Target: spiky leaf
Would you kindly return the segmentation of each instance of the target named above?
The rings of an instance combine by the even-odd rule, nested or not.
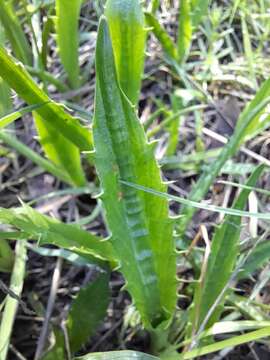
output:
[[[121,269],[127,280],[127,286],[141,314],[144,323],[148,326],[156,326],[166,320],[170,319],[176,303],[176,283],[175,279],[176,263],[172,233],[171,221],[168,217],[168,205],[166,200],[156,198],[148,194],[139,192],[120,183],[120,179],[140,184],[163,192],[167,189],[161,180],[161,174],[154,156],[153,147],[147,143],[146,137],[132,106],[121,90],[118,83],[109,31],[106,19],[102,18],[99,28],[96,53],[96,96],[94,125],[93,130],[95,149],[95,161],[103,192],[102,198],[106,213],[107,221],[113,237],[112,243],[121,264]]]
[[[50,244],[65,248],[78,253],[89,254],[101,259],[110,260],[114,260],[114,253],[109,241],[103,241],[90,233],[77,227],[77,226],[65,224],[57,220],[39,213],[28,206],[24,206],[20,208],[8,209],[0,208],[0,223],[3,224],[10,225],[20,230],[24,233],[25,239],[32,238],[38,241],[40,245],[45,244]]]

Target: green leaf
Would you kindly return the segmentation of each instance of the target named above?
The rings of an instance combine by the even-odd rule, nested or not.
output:
[[[195,31],[200,22],[202,21],[203,17],[207,15],[211,0],[191,0],[191,5],[192,11],[191,16],[192,20],[192,24]]]
[[[0,119],[0,129],[1,129],[7,126],[23,116],[39,108],[40,107],[45,105],[45,103],[41,104],[40,104],[28,106],[19,110],[8,114],[7,115],[6,111]]]
[[[1,315],[0,332],[0,348],[1,360],[6,360],[8,355],[10,340],[17,311],[18,306],[18,302],[15,298],[8,295],[5,304],[4,310]],[[10,284],[10,289],[19,300],[23,287],[25,273],[26,261],[27,260],[26,243],[24,242],[17,242],[15,249],[15,258]]]
[[[80,349],[94,333],[97,327],[106,315],[106,311],[109,303],[109,273],[102,273],[98,278],[88,285],[80,290],[71,307],[67,322],[67,326],[70,344],[71,352],[74,353]]]
[[[179,62],[183,62],[187,56],[188,55],[192,40],[192,29],[191,8],[191,3],[190,5],[191,0],[181,0],[180,5],[179,15],[178,36],[178,52]]]
[[[144,64],[144,55],[146,35],[146,31],[144,27],[144,15],[141,8],[139,0],[108,0],[106,4],[106,9],[105,13],[108,20],[114,53],[115,59],[115,63],[119,82],[122,89],[131,102],[136,106],[138,101]]]
[[[35,245],[29,245],[28,243],[28,248],[32,250],[34,252],[42,256],[49,257],[60,257],[72,263],[77,266],[87,266],[87,267],[101,270],[106,268],[107,269],[108,264],[104,261],[96,258],[91,255],[87,254],[83,254],[79,255],[76,253],[63,249],[55,249],[43,247],[39,247]]]
[[[231,348],[236,346],[265,338],[270,336],[270,327],[265,327],[265,328],[258,330],[250,332],[249,333],[233,337],[226,340],[220,341],[210,345],[201,347],[184,353],[177,358],[180,360],[185,360],[194,359],[201,356],[222,350],[227,348]]]
[[[78,31],[79,23],[79,18],[82,0],[56,0],[56,20],[57,42],[62,63],[68,75],[69,80],[72,88],[77,88],[79,85],[79,54],[78,50],[79,44],[79,35]]]
[[[12,250],[8,243],[5,240],[5,238],[0,238],[0,272],[11,272],[14,262],[14,255]],[[0,236],[1,234],[3,232],[0,232]]]
[[[32,61],[32,54],[30,46],[26,37],[24,33],[18,18],[15,12],[11,1],[0,0],[0,9],[1,7],[0,16],[0,20],[5,30],[7,37],[11,44],[13,50],[16,57],[25,64],[31,65]]]
[[[39,129],[39,133],[41,136],[41,142],[50,158],[55,164],[59,165],[59,169],[26,146],[14,137],[9,136],[7,133],[1,132],[0,135],[0,139],[7,143],[21,153],[45,169],[66,182],[80,185],[85,183],[85,179],[80,167],[79,157],[76,158],[77,151],[74,145],[64,139],[54,128],[47,124],[47,128],[51,128],[49,134],[37,114],[36,114],[35,119]],[[46,104],[45,102],[44,104],[32,105],[7,115],[0,119],[0,129],[10,124],[24,115],[37,109]]]
[[[241,279],[246,278],[251,275],[269,261],[270,257],[270,244],[268,240],[257,245],[255,248],[248,257],[239,274],[238,278]]]
[[[211,247],[211,252],[208,261],[206,270],[202,282],[197,285],[195,293],[195,328],[199,329],[208,316],[209,320],[205,323],[204,327],[207,328],[213,325],[218,319],[222,310],[220,306],[216,307],[211,316],[209,316],[212,307],[227,285],[234,269],[239,252],[239,244],[241,229],[241,217],[237,217],[230,215],[225,217],[222,225],[218,227],[214,234]],[[232,207],[235,209],[243,210],[245,206],[251,190],[249,189],[243,189],[234,203]],[[254,186],[261,175],[264,168],[263,166],[259,166],[252,174],[247,182],[247,186]],[[220,304],[224,298],[224,295],[219,303]]]
[[[47,123],[51,125],[68,140],[75,145],[82,151],[90,151],[92,148],[91,130],[83,127],[76,118],[73,117],[65,111],[63,106],[52,101],[44,91],[38,87],[38,86],[31,77],[21,65],[16,63],[12,57],[0,46],[0,75],[19,96],[29,105],[33,105],[47,103],[47,104],[35,110],[43,119]]]
[[[41,214],[28,206],[24,205],[22,208],[6,209],[0,208],[0,223],[13,226],[25,233],[25,238],[31,238],[37,240],[40,245],[50,244],[76,252],[79,254],[88,254],[98,258],[99,259],[113,261],[115,258],[110,241],[101,241],[101,239],[94,235],[73,225],[64,224],[57,220]]]
[[[161,26],[157,19],[150,13],[146,12],[145,15],[148,26],[152,28],[151,29],[156,37],[158,39],[162,46],[163,50],[168,57],[173,60],[177,60],[178,58],[178,52],[176,47],[172,39],[168,34],[165,29]]]
[[[55,164],[59,166],[68,174],[74,185],[79,186],[84,186],[86,183],[86,181],[83,170],[81,166],[80,153],[78,148],[73,143],[68,140],[57,130],[49,123],[46,122],[38,113],[34,112],[34,118],[36,126],[39,136],[40,143],[45,153],[51,161]]]
[[[132,360],[130,359],[139,360],[158,360],[159,358],[146,354],[140,352],[125,350],[123,351],[115,351],[109,352],[93,353],[89,354],[82,357],[78,357],[74,360]]]
[[[241,144],[253,138],[270,125],[270,121],[269,110],[270,106],[268,105],[260,111],[244,129],[242,133],[241,140]],[[245,121],[245,119],[248,115],[255,107],[260,105],[270,94],[270,79],[265,81],[253,100],[244,110],[239,119],[237,123],[237,127],[236,129],[240,128]]]
[[[64,334],[63,333],[59,328],[55,327],[53,327],[53,331],[54,339],[55,344],[52,349],[45,354],[41,359],[44,360],[65,360],[66,358],[66,351],[65,347],[66,347]]]
[[[42,168],[58,178],[63,181],[69,184],[73,184],[71,179],[65,170],[39,155],[39,154],[18,140],[15,136],[10,136],[6,131],[0,131],[0,140],[7,144],[18,152],[26,157]]]
[[[199,202],[201,201],[218,175],[227,160],[234,156],[237,151],[246,139],[247,129],[257,121],[259,115],[262,116],[268,112],[268,105],[270,101],[270,79],[268,79],[262,86],[252,101],[247,106],[241,115],[239,119],[233,135],[230,138],[217,158],[212,164],[208,166],[194,186],[189,197],[189,200]],[[181,217],[178,222],[177,231],[180,237],[185,234],[186,228],[195,212],[195,209],[188,206],[184,206],[181,211]],[[255,134],[253,131],[253,137]],[[269,120],[268,115],[267,118]],[[269,124],[268,120],[267,124]]]
[[[162,183],[160,171],[154,156],[153,146],[147,143],[145,134],[132,106],[121,90],[118,83],[109,31],[105,18],[102,18],[99,28],[96,53],[96,97],[93,133],[95,146],[95,162],[103,193],[101,197],[106,211],[106,217],[112,236],[112,244],[120,260],[121,269],[127,281],[127,287],[131,294],[142,317],[143,321],[147,327],[156,326],[162,322],[170,319],[174,310],[176,301],[176,282],[175,278],[176,264],[171,219],[168,218],[168,205],[166,200],[156,198],[129,188],[120,183],[120,179],[131,181],[166,192],[166,186]]]
[[[7,114],[7,113],[11,108],[12,107],[11,96],[10,88],[9,87],[4,80],[0,77],[0,117],[1,117]]]
[[[255,218],[259,219],[270,220],[270,213],[252,213],[248,211],[244,211],[236,209],[222,207],[205,203],[192,201],[182,197],[176,196],[155,190],[155,189],[150,188],[126,181],[120,180],[120,182],[132,188],[163,198],[169,201],[174,201],[184,205],[200,209],[216,212],[223,214],[227,214],[236,216],[241,217]]]
[[[9,87],[1,77],[0,78],[0,117],[4,116],[5,115],[9,112],[12,107],[11,92]],[[0,24],[0,45],[5,45],[5,34],[4,29],[2,26],[1,21]]]

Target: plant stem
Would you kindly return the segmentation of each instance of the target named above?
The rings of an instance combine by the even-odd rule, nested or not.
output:
[[[10,339],[12,331],[14,321],[17,310],[18,304],[17,300],[9,295],[7,295],[6,302],[0,326],[0,360],[6,360],[8,352]],[[18,241],[16,245],[15,254],[15,261],[12,274],[11,279],[10,287],[11,291],[19,297],[22,291],[25,272],[26,254],[26,241]]]

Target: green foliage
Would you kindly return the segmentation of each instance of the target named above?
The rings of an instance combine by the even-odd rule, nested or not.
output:
[[[218,175],[221,169],[228,159],[235,155],[241,144],[246,140],[247,136],[251,138],[256,135],[258,129],[262,129],[260,119],[263,115],[266,119],[264,125],[265,127],[267,122],[269,124],[267,115],[268,109],[268,105],[270,101],[269,94],[270,96],[270,79],[268,79],[257,92],[253,100],[246,106],[239,119],[233,135],[230,138],[228,142],[224,147],[214,163],[208,166],[194,186],[189,196],[189,200],[194,201],[201,201],[209,189],[214,180]],[[185,232],[186,228],[195,212],[195,209],[190,207],[184,206],[181,212],[182,217],[179,219],[178,226],[178,235],[182,237]]]
[[[119,83],[122,89],[131,102],[136,106],[137,104],[139,96],[144,64],[144,56],[146,33],[144,26],[144,17],[139,0],[108,0],[106,4],[106,9],[105,13],[108,21],[112,42],[114,52],[115,62]]]
[[[97,237],[86,231],[81,229],[77,226],[64,224],[57,220],[41,214],[26,205],[20,208],[8,209],[0,208],[0,223],[10,225],[22,231],[25,237],[25,239],[30,238],[37,240],[39,245],[51,244],[82,254],[88,254],[103,260],[114,260],[115,258],[111,245],[109,241],[102,241]]]
[[[21,109],[17,111],[10,113],[4,112],[0,119],[0,129],[1,129],[7,126],[23,116],[23,115],[27,114],[44,105],[45,104],[35,104],[37,105],[32,105]]]
[[[158,199],[129,188],[120,183],[120,179],[135,182],[161,191],[165,190],[158,167],[153,154],[153,147],[147,143],[144,132],[131,105],[119,88],[113,56],[113,52],[107,24],[103,17],[99,27],[96,54],[96,96],[95,115],[93,131],[95,148],[95,163],[101,183],[103,204],[106,210],[106,218],[112,234],[112,244],[120,260],[121,269],[127,281],[127,286],[147,327],[156,326],[171,318],[176,302],[176,287],[175,274],[176,266],[171,221],[168,217],[168,207],[165,200]]]
[[[255,287],[250,299],[245,295],[236,295],[230,285],[249,276],[269,260],[270,248],[265,235],[239,245],[242,216],[259,221],[259,231],[270,218],[270,213],[263,212],[264,198],[258,198],[259,210],[245,210],[246,199],[263,172],[255,163],[232,158],[246,141],[252,139],[269,126],[270,79],[265,82],[240,116],[226,146],[204,151],[203,109],[216,106],[214,101],[225,90],[216,85],[230,80],[229,89],[237,89],[237,97],[244,101],[243,86],[248,86],[248,95],[262,78],[268,78],[267,63],[260,58],[270,33],[264,0],[250,4],[255,15],[250,15],[245,6],[247,1],[237,2],[223,12],[221,5],[207,0],[180,0],[179,5],[178,26],[167,22],[168,1],[110,0],[94,1],[89,8],[82,0],[28,1],[0,0],[0,124],[1,156],[7,156],[6,162],[15,168],[19,162],[11,148],[72,187],[59,190],[34,199],[31,204],[68,194],[74,196],[93,193],[100,187],[101,199],[91,215],[76,219],[76,224],[65,224],[51,217],[43,215],[27,205],[13,209],[0,208],[0,271],[12,271],[11,294],[1,305],[0,354],[6,359],[12,327],[18,305],[23,283],[26,248],[45,257],[59,257],[68,261],[74,266],[85,266],[99,276],[80,290],[72,303],[64,328],[48,326],[56,342],[42,360],[70,359],[86,344],[105,315],[109,300],[109,281],[111,268],[122,272],[132,303],[121,327],[119,339],[124,333],[135,334],[143,328],[147,330],[151,340],[150,352],[158,357],[134,351],[115,351],[89,354],[76,359],[120,359],[159,360],[190,359],[266,337],[270,334],[266,304],[261,304],[255,296],[269,278],[267,274]],[[160,43],[165,54],[165,63],[158,55],[155,60],[161,75],[158,88],[165,91],[147,90],[142,119],[147,136],[137,116],[147,31],[152,31]],[[197,208],[226,215],[224,221],[214,232],[212,244],[208,244],[204,256],[201,244],[195,245],[197,237],[189,248],[185,240],[187,226]],[[231,207],[220,206],[202,201],[220,173],[244,177],[256,168]],[[91,125],[92,107],[83,97],[89,77],[93,75],[94,56],[83,58],[84,76],[79,77],[80,44],[96,33],[97,18],[104,10],[106,15],[100,19],[96,52],[96,89],[93,134]],[[13,122],[32,111],[41,145],[48,159],[43,157],[8,132]],[[168,194],[158,164],[169,170],[181,169],[181,178],[201,175],[188,198]],[[200,281],[181,287],[181,296],[188,300],[189,309],[177,308],[177,275],[183,276],[182,264],[195,278],[201,269]],[[103,205],[109,237],[104,240],[79,226],[95,225]],[[194,114],[192,124],[187,124],[188,132],[194,124],[195,153],[183,131],[179,145],[179,127],[186,114]],[[55,52],[50,49],[53,38],[57,43],[60,57],[66,76],[56,76],[52,62]],[[86,118],[86,125],[68,113],[64,107],[51,99],[49,92]],[[11,89],[29,105],[12,113]],[[181,216],[174,219],[169,218],[169,200],[182,205]],[[92,180],[93,186],[86,185],[86,177],[81,164],[81,151],[89,162],[87,178]],[[244,49],[243,62],[230,64],[230,58],[239,58],[234,49]],[[146,141],[163,132],[167,133],[160,145]],[[147,68],[145,87],[152,86],[153,72]],[[234,24],[241,25],[243,38],[235,39]],[[22,64],[18,63],[5,49],[6,41],[15,56]],[[94,11],[97,16],[90,20],[85,16]],[[260,190],[260,196],[268,196],[270,191]],[[3,174],[3,190],[9,185]],[[183,251],[176,254],[175,241]],[[217,335],[220,340],[206,346]],[[268,159],[252,155],[268,164]],[[86,12],[79,18],[82,5]],[[12,247],[16,240],[15,258]],[[235,186],[234,182],[227,182],[227,186]],[[136,316],[136,324],[129,319]],[[144,16],[144,7],[147,2],[147,11]],[[31,76],[38,78],[38,85]],[[212,80],[218,81],[212,88]],[[35,242],[26,244],[26,239]],[[7,240],[13,240],[10,247]],[[155,158],[156,149],[159,163]]]
[[[68,75],[70,83],[73,88],[77,88],[79,84],[79,54],[78,50],[79,42],[79,35],[78,30],[80,10],[82,2],[82,0],[56,0],[56,22],[57,38],[57,42],[62,63]]]
[[[208,321],[203,326],[207,328],[215,323],[218,319],[222,310],[221,304],[226,293],[225,292],[216,306],[214,311],[211,309],[228,284],[233,271],[236,265],[236,261],[239,253],[239,247],[241,228],[241,217],[236,217],[231,215],[227,215],[224,220],[221,226],[216,229],[211,246],[211,252],[207,263],[207,267],[204,274],[201,274],[201,280],[196,288],[195,297],[195,317],[193,325],[196,330],[198,330],[208,317]],[[235,209],[243,210],[245,206],[251,190],[249,189],[243,189],[241,193],[232,206]],[[255,186],[257,181],[261,175],[264,167],[261,166],[256,169],[247,182],[247,186]]]
[[[16,296],[19,300],[23,287],[27,257],[26,246],[25,242],[17,242],[15,250],[15,258],[10,283],[10,289],[14,295],[12,296],[8,294],[6,299],[4,309],[0,321],[0,356],[1,360],[6,360],[7,358],[12,331],[18,306],[18,302],[15,298]]]
[[[192,37],[192,28],[191,7],[191,0],[181,0],[180,3],[179,15],[178,36],[178,57],[180,62],[182,62],[185,58],[189,51],[189,49],[191,45]]]
[[[46,171],[52,174],[57,178],[69,184],[73,184],[72,180],[66,172],[66,171],[48,160],[44,158],[34,151],[29,147],[17,139],[15,136],[9,135],[9,133],[5,131],[0,131],[0,140],[2,141],[16,151],[32,161]],[[1,123],[0,126],[1,129]]]
[[[93,353],[86,355],[82,357],[77,357],[76,360],[125,360],[129,359],[144,360],[158,360],[158,358],[153,356],[134,351],[130,351],[127,350],[123,351],[116,351],[100,353]]]
[[[73,354],[82,348],[82,347],[93,334],[99,324],[105,316],[109,301],[109,273],[103,272],[91,283],[80,289],[74,300],[73,299],[66,323],[70,352]],[[55,344],[51,350],[41,359],[46,360],[63,360],[65,357],[65,340],[64,335],[58,328],[54,328]]]
[[[208,11],[211,0],[190,0],[191,2],[191,14],[192,24],[195,30],[202,20],[204,16],[206,16]]]
[[[174,60],[177,60],[177,49],[172,39],[168,34],[165,29],[161,26],[157,19],[150,13],[145,13],[146,20],[148,25],[152,30],[155,35],[160,42],[162,46],[164,51],[168,57]]]
[[[243,279],[246,278],[251,275],[257,270],[268,262],[270,257],[270,245],[268,241],[267,241],[257,244],[255,248],[255,249],[251,251],[245,263],[239,272],[238,277],[239,279]]]
[[[85,176],[81,166],[80,153],[77,147],[63,136],[61,134],[55,127],[45,121],[38,113],[34,113],[34,118],[36,126],[40,139],[40,143],[42,146],[44,151],[50,160],[64,170],[68,174],[74,185],[80,186],[84,186],[86,182]]]
[[[35,121],[41,137],[41,142],[48,157],[54,162],[62,167],[68,173],[74,184],[79,186],[84,185],[85,180],[80,161],[80,154],[79,149],[83,150],[87,150],[91,149],[91,143],[90,132],[79,124],[78,120],[73,118],[72,116],[65,112],[61,106],[53,102],[36,84],[25,70],[20,65],[15,63],[11,57],[7,54],[3,48],[0,48],[0,60],[2,65],[0,71],[0,75],[29,105],[35,105],[41,103],[46,104],[36,110]]]
[[[20,22],[13,7],[12,1],[0,0],[0,9],[1,7],[0,16],[0,20],[5,30],[6,35],[10,42],[12,46],[15,56],[21,61],[25,64],[30,65],[32,64],[32,54],[30,46],[28,41],[21,26]]]
[[[14,262],[14,255],[9,245],[5,240],[0,238],[0,272],[11,272]]]
[[[89,130],[80,125],[79,121],[66,112],[62,106],[56,103],[48,97],[44,91],[40,89],[31,77],[21,65],[16,63],[12,57],[5,51],[3,47],[0,47],[0,61],[1,65],[0,70],[0,75],[19,96],[29,105],[35,105],[44,103],[48,103],[35,111],[43,118],[46,123],[50,123],[59,133],[82,151],[90,151],[92,146],[91,134]]]
[[[95,280],[85,287],[81,289],[72,304],[67,321],[67,326],[69,337],[71,352],[74,353],[79,350],[94,333],[97,327],[106,315],[106,311],[109,303],[109,277],[108,273],[102,273]]]

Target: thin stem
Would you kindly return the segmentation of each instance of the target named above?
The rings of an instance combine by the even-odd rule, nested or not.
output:
[[[6,360],[8,352],[11,334],[18,306],[18,301],[13,297],[7,294],[7,297],[0,327],[0,360]],[[16,245],[15,254],[15,261],[13,271],[11,278],[10,288],[13,293],[18,297],[20,297],[22,291],[24,279],[25,272],[26,254],[26,241],[18,241]]]

